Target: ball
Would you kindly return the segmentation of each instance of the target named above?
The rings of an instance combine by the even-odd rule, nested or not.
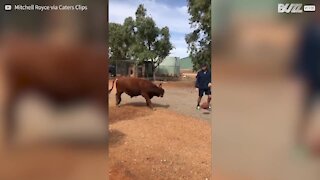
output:
[[[209,109],[209,103],[208,102],[204,102],[199,106],[203,109]]]

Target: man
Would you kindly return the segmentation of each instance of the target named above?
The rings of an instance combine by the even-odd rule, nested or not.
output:
[[[307,24],[302,32],[302,38],[300,44],[299,52],[295,68],[303,82],[305,92],[302,112],[302,116],[299,123],[298,128],[298,135],[297,139],[298,143],[303,143],[303,136],[305,135],[306,129],[309,124],[311,114],[314,109],[316,102],[320,95],[320,35],[319,12],[315,12],[313,17],[312,17],[310,22]]]
[[[211,99],[211,73],[212,72],[208,71],[208,66],[205,64],[203,64],[201,69],[197,74],[196,79],[196,83],[195,85],[198,90],[199,95],[197,103],[197,110],[200,110],[200,103],[204,93],[206,95],[208,96],[207,102],[209,106],[209,109],[211,109],[210,103]]]

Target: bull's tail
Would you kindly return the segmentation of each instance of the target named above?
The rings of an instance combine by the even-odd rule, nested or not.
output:
[[[118,79],[114,79],[116,80],[113,80],[112,86],[110,90],[109,89],[109,94],[110,94],[114,87],[114,85]]]

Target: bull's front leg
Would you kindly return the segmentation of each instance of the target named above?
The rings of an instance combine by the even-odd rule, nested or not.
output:
[[[116,106],[120,106],[119,105],[121,101],[121,98],[122,92],[117,92],[116,95]]]
[[[149,96],[147,93],[142,93],[142,95],[146,100],[146,102],[147,106],[151,108],[152,109],[154,109],[153,105]]]

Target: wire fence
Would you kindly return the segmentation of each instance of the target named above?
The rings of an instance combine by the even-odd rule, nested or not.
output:
[[[112,77],[117,76],[127,76],[143,78],[152,80],[153,78],[152,63],[150,62],[145,62],[141,64],[136,64],[136,61],[132,60],[113,60],[110,64],[109,69],[109,73]],[[156,72],[156,80],[166,81],[173,80],[178,80],[180,77],[180,67],[178,66],[161,66],[161,65],[155,70]]]

